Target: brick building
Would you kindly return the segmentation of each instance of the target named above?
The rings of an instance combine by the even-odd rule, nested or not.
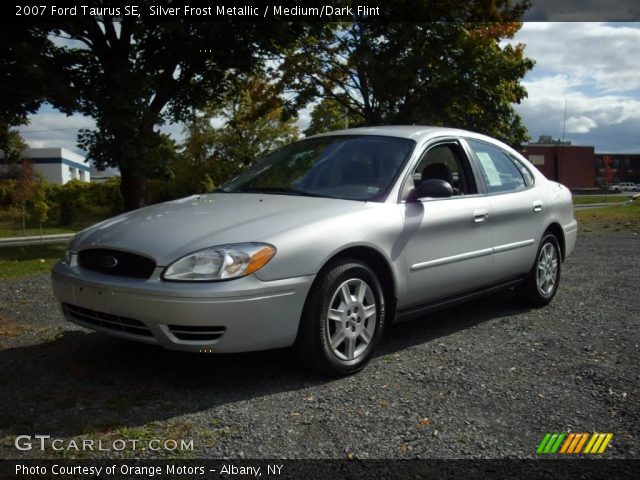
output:
[[[604,167],[603,158],[608,157],[612,159],[610,166],[613,172],[613,177],[612,181],[615,183],[620,182],[627,182],[640,183],[640,154],[636,153],[628,153],[624,154],[616,153],[597,153],[595,156],[595,171],[596,183],[599,185],[603,183],[603,177]]]
[[[555,141],[551,143],[533,143],[524,145],[521,149],[521,153],[549,179],[559,182],[572,189],[593,188],[597,186],[594,165],[594,146],[576,146],[566,142]]]

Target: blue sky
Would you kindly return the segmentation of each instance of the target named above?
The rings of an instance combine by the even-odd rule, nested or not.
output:
[[[529,95],[516,109],[522,117],[534,142],[541,135],[547,134],[560,139],[565,125],[565,139],[577,145],[594,145],[597,152],[640,152],[640,23],[571,22],[567,23],[532,22],[525,24],[510,43],[524,43],[526,55],[536,61],[536,67],[523,79]],[[19,129],[28,143],[33,147],[60,146],[82,153],[76,146],[77,129],[93,127],[92,119],[77,115],[68,117],[45,105],[31,120],[30,124]],[[181,125],[170,125],[163,128],[179,142],[182,137]],[[300,127],[305,128],[309,120],[309,111],[300,114]]]

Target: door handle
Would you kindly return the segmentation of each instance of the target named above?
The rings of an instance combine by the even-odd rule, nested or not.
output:
[[[532,205],[533,209],[533,211],[537,213],[542,212],[543,209],[543,205],[541,201],[534,201]]]
[[[489,216],[489,214],[488,210],[484,209],[479,209],[474,211],[473,216],[475,224],[476,223],[481,223],[487,220]]]

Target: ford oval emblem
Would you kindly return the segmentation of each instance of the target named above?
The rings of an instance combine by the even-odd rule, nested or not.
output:
[[[100,262],[101,266],[105,267],[106,268],[115,268],[118,264],[118,259],[113,256],[108,255],[106,256],[101,257]]]

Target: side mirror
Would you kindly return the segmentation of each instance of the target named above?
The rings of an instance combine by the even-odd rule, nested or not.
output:
[[[411,192],[409,196],[409,201],[415,201],[421,198],[429,197],[432,198],[447,198],[453,196],[453,189],[449,182],[438,179],[429,179],[422,182],[415,188]]]

